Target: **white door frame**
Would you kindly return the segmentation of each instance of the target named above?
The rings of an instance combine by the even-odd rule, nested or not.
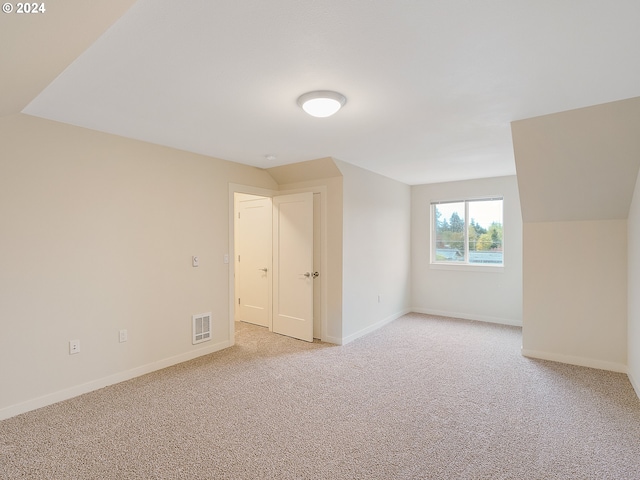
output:
[[[327,337],[327,241],[327,189],[324,185],[282,190],[274,190],[238,184],[229,183],[229,238],[228,242],[229,256],[228,269],[229,273],[228,280],[229,290],[228,313],[229,335],[228,341],[230,346],[235,345],[235,321],[234,317],[235,307],[235,264],[233,260],[235,256],[235,208],[234,193],[243,193],[268,197],[287,194],[309,192],[320,194],[321,214],[321,266],[319,279],[321,283],[321,338],[323,339]]]

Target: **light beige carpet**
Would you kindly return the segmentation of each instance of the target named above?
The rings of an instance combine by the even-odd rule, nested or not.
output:
[[[434,479],[640,479],[640,403],[625,375],[523,358],[520,354],[521,332],[519,328],[410,314],[367,336],[342,347],[319,343],[310,344],[269,333],[263,328],[239,324],[236,347],[0,422],[0,479]]]

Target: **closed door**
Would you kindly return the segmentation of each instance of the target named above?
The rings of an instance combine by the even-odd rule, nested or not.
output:
[[[237,194],[236,223],[236,288],[238,300],[236,320],[243,321],[262,326],[269,326],[270,304],[271,265],[272,237],[271,233],[272,211],[272,203],[270,198],[244,194]]]
[[[311,342],[313,338],[313,296],[314,292],[313,247],[314,219],[313,210],[313,193],[303,193],[273,197],[273,331],[285,335]]]

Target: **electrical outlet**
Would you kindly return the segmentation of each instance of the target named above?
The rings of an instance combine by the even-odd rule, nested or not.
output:
[[[126,329],[123,329],[119,331],[119,341],[120,343],[125,342],[128,340],[128,333]]]
[[[75,354],[80,353],[80,341],[78,340],[70,340],[69,343],[69,354],[71,355]]]
[[[194,267],[198,267],[199,265],[199,257],[197,256],[192,256],[192,266]]]

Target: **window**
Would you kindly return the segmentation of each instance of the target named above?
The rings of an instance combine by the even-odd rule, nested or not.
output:
[[[503,197],[498,197],[431,203],[431,217],[432,221],[431,236],[431,262],[439,264],[488,265],[503,266]]]

